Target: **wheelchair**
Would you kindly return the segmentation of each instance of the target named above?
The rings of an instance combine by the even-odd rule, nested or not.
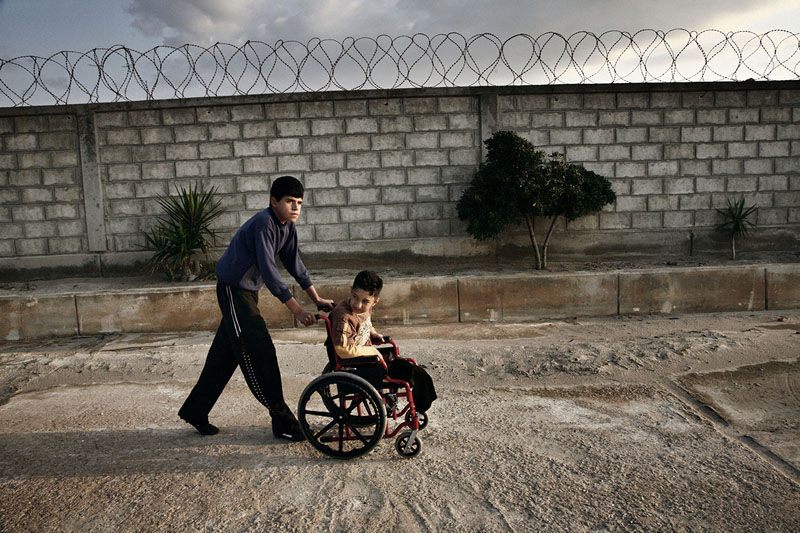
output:
[[[336,354],[333,343],[331,322],[326,315],[315,315],[318,320],[323,320],[327,331],[326,347],[328,362],[321,375],[308,384],[300,397],[297,412],[301,429],[310,444],[325,455],[337,458],[354,458],[368,453],[383,438],[395,438],[395,448],[401,457],[412,458],[421,453],[422,443],[418,433],[427,426],[427,415],[416,411],[411,385],[405,381],[389,377],[387,363],[377,356],[342,359]],[[375,346],[386,357],[399,357],[398,345],[386,336],[383,344]],[[402,358],[413,364],[418,364],[412,358]]]

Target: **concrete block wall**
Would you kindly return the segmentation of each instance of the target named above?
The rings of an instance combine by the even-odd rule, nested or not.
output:
[[[82,185],[80,177],[80,159],[75,116],[67,113],[35,115],[0,116],[0,258],[31,257],[61,254],[79,254],[88,252],[83,206]]]
[[[452,206],[478,163],[480,139],[477,103],[473,97],[444,95],[221,105],[201,107],[103,112],[96,114],[99,167],[105,193],[108,250],[114,252],[137,252],[145,244],[143,233],[150,228],[160,211],[156,198],[196,181],[216,188],[227,212],[218,225],[224,242],[248,218],[268,205],[270,181],[283,173],[297,176],[304,182],[307,192],[298,230],[303,244],[317,243],[322,250],[329,243],[451,236],[461,231]]]
[[[145,234],[161,211],[156,198],[193,183],[215,188],[227,211],[217,223],[222,247],[243,221],[267,204],[270,181],[283,174],[297,175],[307,187],[305,210],[298,225],[304,253],[337,255],[380,253],[457,256],[498,253],[503,245],[520,245],[529,254],[527,235],[520,229],[490,243],[473,241],[457,217],[455,205],[486,152],[482,141],[499,129],[512,129],[544,150],[559,152],[610,179],[618,196],[616,204],[567,225],[560,223],[550,248],[550,259],[591,254],[660,254],[726,250],[727,241],[712,229],[720,221],[715,209],[738,197],[758,206],[758,238],[740,242],[742,248],[789,250],[800,248],[800,81],[778,82],[426,89],[273,95],[0,110],[0,275],[24,279],[36,270],[102,273],[112,270],[130,271],[150,255],[142,249]]]
[[[741,84],[718,84],[699,90],[677,90],[673,87],[655,87],[651,90],[611,91],[606,87],[568,93],[500,95],[498,128],[512,130],[531,141],[542,151],[564,153],[568,161],[582,165],[610,179],[617,196],[616,203],[597,214],[585,217],[569,225],[565,231],[591,230],[596,232],[690,234],[714,239],[713,229],[721,220],[716,208],[725,208],[728,200],[745,199],[746,204],[759,206],[756,222],[764,230],[797,226],[800,220],[800,93],[795,89],[760,87],[749,89]]]

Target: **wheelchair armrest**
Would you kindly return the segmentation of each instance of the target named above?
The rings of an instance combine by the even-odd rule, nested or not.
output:
[[[347,366],[352,364],[356,365],[363,364],[373,364],[379,361],[379,356],[363,356],[361,357],[343,358],[339,358],[339,364],[342,366]]]

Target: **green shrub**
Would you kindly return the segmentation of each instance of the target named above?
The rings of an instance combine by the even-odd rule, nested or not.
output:
[[[749,220],[749,216],[757,211],[758,207],[754,205],[746,208],[744,198],[732,203],[730,199],[727,200],[727,206],[723,209],[715,209],[723,218],[723,222],[716,227],[717,230],[729,234],[731,245],[731,259],[736,260],[736,248],[735,241],[736,237],[744,237],[750,234],[752,229],[757,225]]]
[[[186,189],[180,186],[176,196],[166,196],[158,197],[158,201],[167,216],[160,217],[151,231],[145,233],[147,249],[155,252],[148,262],[149,270],[163,272],[172,280],[188,281],[213,276],[213,263],[209,266],[210,259],[209,254],[211,246],[216,242],[216,233],[211,228],[211,223],[223,213],[220,201],[213,198],[216,191],[215,186],[205,192],[200,191],[197,184]]]
[[[566,163],[562,154],[555,153],[548,155],[538,150],[528,141],[510,131],[499,131],[486,140],[487,158],[480,166],[469,186],[462,195],[457,205],[459,219],[467,221],[467,232],[478,240],[494,238],[508,226],[525,222],[535,255],[537,269],[547,269],[547,248],[558,217],[562,216],[569,222],[599,210],[604,206],[615,201],[616,197],[607,179],[580,166]],[[539,244],[535,229],[536,216],[550,219],[544,240]]]

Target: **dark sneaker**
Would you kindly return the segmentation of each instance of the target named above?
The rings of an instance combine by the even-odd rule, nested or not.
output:
[[[194,427],[200,434],[204,436],[209,435],[214,435],[218,433],[219,429],[215,426],[206,421],[204,422],[198,422],[189,420],[182,417],[180,418]]]
[[[272,426],[273,435],[277,438],[296,442],[305,440],[305,437],[297,420],[293,418],[279,418],[273,419]]]

